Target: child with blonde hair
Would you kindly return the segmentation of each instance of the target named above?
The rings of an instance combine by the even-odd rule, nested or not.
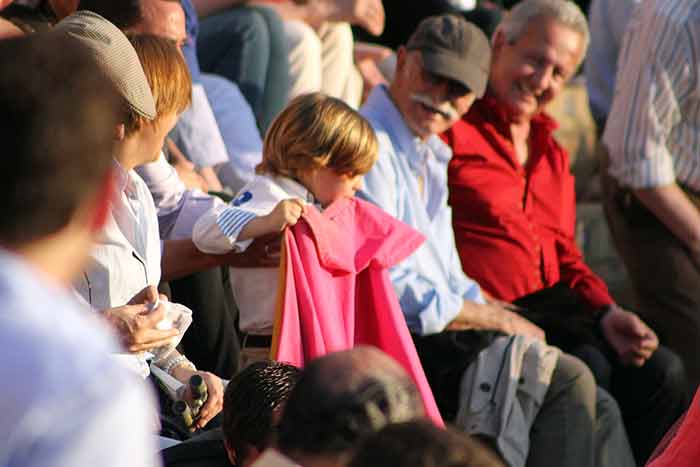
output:
[[[201,251],[212,255],[245,250],[255,238],[283,231],[285,227],[295,225],[310,203],[321,209],[344,197],[352,197],[361,186],[362,176],[370,170],[377,157],[377,142],[372,128],[366,120],[342,101],[319,93],[311,93],[294,98],[272,123],[265,137],[262,162],[256,167],[257,177],[244,187],[229,205],[212,208],[199,219],[193,230],[193,241]],[[244,364],[268,357],[271,338],[278,281],[278,270],[274,268],[231,268],[230,277],[234,297],[240,312],[240,328],[244,336],[242,343]]]

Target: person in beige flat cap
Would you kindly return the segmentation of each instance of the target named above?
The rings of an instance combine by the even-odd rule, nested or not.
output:
[[[131,353],[120,359],[145,378],[149,373],[146,350],[156,354],[153,364],[184,384],[195,374],[201,375],[207,385],[208,398],[195,425],[202,428],[221,410],[223,402],[223,387],[220,379],[211,373],[197,370],[194,364],[176,350],[156,353],[153,349],[162,347],[185,330],[161,329],[150,318],[153,312],[163,313],[163,308],[172,308],[172,304],[160,300],[156,291],[161,275],[161,244],[156,211],[152,197],[145,183],[133,169],[138,166],[154,161],[158,157],[165,138],[176,122],[178,115],[190,104],[191,82],[184,60],[175,45],[166,40],[154,37],[140,42],[149,66],[142,66],[139,56],[127,37],[115,26],[97,14],[87,11],[79,11],[56,24],[55,32],[66,32],[88,47],[99,63],[105,76],[115,84],[124,102],[120,124],[115,127],[116,147],[114,153],[113,168],[116,175],[117,189],[100,241],[91,252],[91,262],[73,285],[78,294],[95,309],[100,310],[120,333],[124,344]],[[147,333],[155,338],[144,342],[139,339]]]

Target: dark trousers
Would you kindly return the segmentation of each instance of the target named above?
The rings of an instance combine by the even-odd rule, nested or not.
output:
[[[173,301],[183,304],[193,311],[193,321],[183,338],[181,343],[184,353],[200,370],[209,371],[222,378],[229,379],[237,372],[240,353],[240,349],[235,322],[236,312],[228,279],[228,268],[213,268],[192,274],[181,279],[169,281]]]
[[[595,376],[597,384],[607,390],[617,401],[623,417],[632,449],[638,464],[642,466],[670,426],[678,419],[687,407],[686,377],[684,367],[680,357],[662,345],[642,367],[623,366],[614,352],[596,329],[590,312],[574,292],[561,284],[514,301],[528,310],[522,313],[541,327],[546,333],[548,342],[581,359],[589,366]]]

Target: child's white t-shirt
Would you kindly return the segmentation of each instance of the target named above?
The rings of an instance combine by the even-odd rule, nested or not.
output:
[[[210,254],[223,254],[233,251],[243,252],[253,240],[237,241],[238,236],[245,225],[256,217],[269,214],[279,202],[285,199],[298,198],[314,204],[314,197],[306,188],[291,178],[280,176],[257,175],[251,182],[247,184],[229,204],[215,206],[204,214],[195,224],[192,235],[193,241],[202,252]],[[234,298],[240,313],[239,323],[241,331],[255,335],[271,335],[272,331],[278,284],[278,268],[232,268],[230,270],[230,280]]]

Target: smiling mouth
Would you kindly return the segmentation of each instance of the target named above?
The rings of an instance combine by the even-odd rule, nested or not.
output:
[[[537,98],[534,93],[533,93],[523,85],[518,83],[517,88],[517,89],[519,93],[524,100],[532,100],[536,102]]]

